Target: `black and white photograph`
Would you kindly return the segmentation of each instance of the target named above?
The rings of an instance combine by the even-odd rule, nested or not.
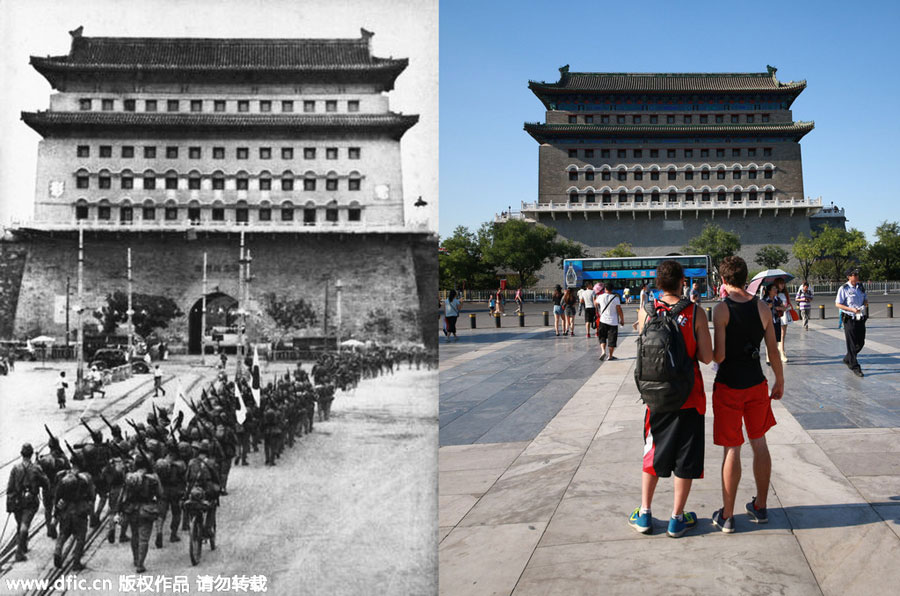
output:
[[[0,594],[425,594],[437,592],[438,312],[438,0],[268,1],[154,0],[138,3],[45,1],[0,3],[0,476],[6,505],[0,538]]]

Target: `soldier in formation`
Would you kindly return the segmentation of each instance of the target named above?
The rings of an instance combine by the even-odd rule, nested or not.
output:
[[[201,500],[206,506],[202,524],[206,539],[214,535],[219,498],[226,495],[232,465],[248,465],[248,457],[263,441],[266,465],[274,465],[283,452],[311,432],[318,403],[320,421],[327,420],[336,391],[352,391],[361,380],[392,372],[403,363],[434,366],[436,361],[418,347],[403,350],[375,346],[363,351],[324,354],[315,362],[310,376],[300,365],[290,373],[280,376],[260,390],[258,404],[246,377],[229,384],[223,372],[215,382],[202,390],[198,401],[186,400],[193,415],[186,421],[183,411],[172,421],[167,410],[154,407],[144,422],[127,421],[133,432],[126,436],[120,426],[101,417],[111,434],[106,439],[101,430],[82,422],[88,433],[85,440],[73,446],[66,442],[68,457],[48,428],[48,451],[33,462],[34,449],[27,442],[21,449],[22,460],[10,472],[6,508],[16,519],[16,561],[26,560],[30,524],[42,501],[48,536],[57,540],[53,564],[62,568],[65,543],[74,538],[73,571],[84,569],[82,559],[88,528],[101,526],[107,513],[112,518],[105,536],[114,544],[119,525],[119,542],[130,541],[135,571],[144,573],[150,539],[155,531],[155,547],[164,548],[164,532],[169,514],[169,542],[179,542],[179,527],[187,531],[189,520],[182,507],[189,500]]]

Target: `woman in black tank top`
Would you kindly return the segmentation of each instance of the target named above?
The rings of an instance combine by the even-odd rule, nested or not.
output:
[[[725,360],[720,363],[715,381],[734,389],[745,389],[759,384],[766,380],[760,364],[760,344],[764,336],[765,332],[759,313],[757,297],[745,302],[737,302],[726,296],[724,301],[729,311],[729,319],[726,329],[726,345]]]

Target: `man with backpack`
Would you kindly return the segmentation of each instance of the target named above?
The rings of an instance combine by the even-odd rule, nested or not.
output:
[[[704,449],[704,418],[706,402],[699,362],[708,363],[712,358],[712,344],[704,311],[680,295],[684,275],[682,266],[675,260],[661,262],[657,269],[657,285],[662,292],[658,300],[649,299],[641,316],[635,379],[647,408],[644,419],[644,446],[641,505],[632,512],[628,522],[637,532],[652,534],[651,502],[660,477],[668,477],[674,472],[674,503],[667,530],[668,536],[677,538],[697,525],[696,513],[683,511],[694,479],[703,477]]]
[[[767,498],[771,473],[771,460],[765,437],[766,432],[776,424],[771,405],[771,399],[781,399],[784,391],[784,375],[770,308],[744,289],[748,273],[746,262],[738,256],[731,256],[722,261],[719,271],[728,294],[724,301],[716,305],[713,311],[714,337],[713,360],[719,364],[713,391],[714,429],[714,443],[724,447],[722,470],[723,506],[713,514],[712,523],[724,533],[732,533],[736,530],[733,516],[737,490],[741,475],[740,449],[743,442],[742,421],[746,428],[753,454],[753,467],[757,493],[745,507],[752,522],[767,523]],[[760,343],[763,337],[776,380],[770,392],[760,362]]]
[[[10,473],[7,490],[7,512],[14,515],[16,524],[16,549],[15,562],[27,560],[28,543],[30,524],[39,507],[39,490],[49,491],[49,481],[41,468],[31,460],[34,451],[31,443],[24,443],[20,451],[22,460],[13,467]]]
[[[73,561],[72,571],[78,572],[84,569],[81,559],[83,554],[90,515],[92,511],[96,494],[91,476],[84,471],[84,463],[80,453],[74,453],[71,459],[71,468],[57,473],[55,497],[54,517],[59,520],[59,530],[54,553],[54,564],[56,568],[63,568],[63,548],[70,537],[74,538]]]

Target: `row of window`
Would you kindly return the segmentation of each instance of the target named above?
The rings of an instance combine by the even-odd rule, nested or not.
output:
[[[280,106],[281,113],[295,113],[295,103],[302,104],[302,112],[307,113],[317,113],[318,104],[322,104],[322,109],[327,113],[338,113],[339,100],[304,100],[296,102],[292,100],[283,100],[279,101],[265,100],[212,100],[193,99],[189,100],[170,99],[166,100],[147,99],[142,101],[144,112],[157,112],[164,102],[167,112],[180,112],[183,105],[192,113],[207,111],[211,108],[214,113],[226,113],[230,107],[240,113],[251,113],[251,103],[257,113],[271,113],[274,106]],[[138,105],[136,99],[117,100],[112,98],[104,98],[97,100],[91,98],[80,98],[79,103],[80,111],[92,111],[98,100],[101,111],[116,111],[119,105],[125,112],[136,112]],[[360,100],[346,100],[339,103],[344,104],[347,112],[359,112]]]
[[[157,190],[157,176],[153,174],[146,174],[141,177],[143,190]],[[112,175],[100,173],[97,177],[97,189],[112,189]],[[165,175],[163,188],[167,190],[177,190],[179,186],[179,179],[177,175]],[[295,179],[291,176],[281,176],[280,181],[280,187],[282,191],[295,191]],[[76,189],[91,189],[89,174],[79,173],[76,177]],[[187,178],[187,190],[200,190],[202,178],[198,175],[192,175]],[[211,189],[216,190],[225,190],[225,177],[221,175],[213,175],[211,179]],[[249,190],[249,176],[241,175],[235,178],[235,189],[239,191],[244,190]],[[260,177],[258,181],[257,189],[261,191],[272,191],[272,177]],[[134,189],[134,176],[123,174],[120,178],[120,189]],[[317,179],[313,177],[304,177],[302,187],[304,191],[317,191]],[[361,187],[361,178],[351,176],[347,181],[347,191],[359,191]],[[337,191],[339,179],[335,177],[327,177],[325,181],[325,191]]]
[[[135,146],[129,145],[120,146],[120,158],[135,158]],[[175,146],[165,146],[165,159],[178,159],[181,147]],[[188,159],[201,159],[203,151],[201,146],[191,146],[187,148]],[[250,158],[250,147],[236,147],[235,152],[235,158],[239,160],[246,160]],[[157,146],[142,146],[142,151],[144,159],[155,159],[157,155]],[[112,158],[113,149],[111,145],[98,145],[98,154],[100,158]],[[87,145],[77,145],[76,150],[76,156],[80,158],[88,158],[91,154],[91,147]],[[272,159],[273,147],[258,147],[258,153],[259,159],[266,160]],[[317,147],[303,147],[303,156],[304,160],[315,160],[317,155]],[[359,160],[361,156],[361,147],[347,147],[347,158],[351,160]],[[213,146],[211,150],[212,159],[226,159],[226,148]],[[295,152],[293,147],[280,147],[281,159],[290,160],[294,159]],[[325,157],[329,160],[335,160],[339,158],[339,147],[325,147]]]
[[[716,202],[726,202],[730,193],[733,203],[743,201],[745,196],[749,202],[758,201],[761,193],[765,201],[772,201],[774,197],[774,191],[766,191],[762,193],[755,191],[744,192],[740,191],[735,191],[728,193],[724,191],[715,192]],[[606,191],[600,195],[600,203],[611,203],[614,195],[619,203],[629,202],[628,197],[632,195],[634,203],[643,203],[645,195],[641,190],[631,193],[621,191],[615,195]],[[679,192],[671,191],[664,195],[658,192],[651,192],[650,197],[650,202],[661,202],[661,197],[665,195],[667,202],[677,202]],[[597,195],[591,191],[583,194],[585,203],[592,203],[597,202]],[[682,192],[685,202],[694,202],[696,194],[691,191]],[[569,203],[579,203],[581,195],[574,191],[569,194]],[[702,192],[699,199],[704,202],[711,202],[713,193],[709,192]]]
[[[583,180],[594,181],[596,173],[592,171],[579,172],[574,170],[568,172],[568,180],[573,181]],[[751,170],[744,172],[738,167],[731,171],[731,178],[735,180],[742,179],[743,174],[750,180],[758,179],[758,170]],[[688,170],[682,172],[681,180],[690,181],[695,179],[695,171]],[[628,172],[623,170],[615,172],[617,181],[628,181]],[[677,170],[671,170],[666,172],[668,180],[672,181],[679,180]],[[711,180],[711,172],[708,170],[699,171],[700,180]],[[644,171],[634,171],[631,178],[636,181],[644,180]],[[715,171],[717,180],[725,180],[727,170],[719,169]],[[612,172],[604,171],[600,173],[600,180],[608,181],[612,179]],[[649,180],[660,180],[660,171],[649,171]],[[762,171],[764,179],[772,179],[774,174],[770,168]]]
[[[280,221],[294,221],[295,210],[302,211],[303,224],[315,224],[317,220],[317,209],[313,208],[296,209],[292,207],[282,207],[278,209]],[[162,209],[162,219],[166,221],[178,221],[182,216],[180,207],[166,207]],[[128,206],[119,207],[119,222],[134,222],[135,208]],[[157,217],[157,207],[143,207],[139,209],[143,221],[155,221]],[[112,213],[111,206],[100,204],[97,208],[97,219],[107,221],[112,219]],[[83,220],[90,219],[91,206],[86,205],[77,205],[75,209],[76,219]],[[235,221],[239,223],[249,223],[249,208],[239,208],[234,209]],[[198,223],[201,219],[201,207],[186,207],[187,220]],[[225,209],[221,207],[214,207],[210,209],[210,221],[225,221]],[[258,221],[272,221],[273,209],[261,206],[258,210]],[[361,221],[362,208],[352,206],[348,211],[347,221]],[[338,222],[338,208],[330,207],[325,210],[325,222]]]
[[[723,113],[713,115],[683,115],[664,115],[666,124],[692,124],[725,123],[726,117]],[[659,124],[661,115],[651,115],[647,116],[637,115],[628,116],[624,115],[615,115],[615,124],[624,124],[628,123],[635,124]],[[596,116],[589,114],[581,116],[583,124],[592,124],[598,121],[602,124],[611,124],[611,115],[605,115]],[[757,122],[755,114],[743,114],[743,122],[748,124]],[[738,124],[742,122],[740,114],[729,114],[728,121],[733,124]],[[759,121],[765,123],[771,122],[770,114],[759,114]],[[578,115],[568,115],[569,124],[577,124],[579,120]]]
[[[689,148],[679,149],[671,148],[665,150],[667,158],[677,158],[680,150],[682,158],[689,159],[695,157],[695,151],[699,151],[699,157],[710,157],[712,149],[706,148],[697,149]],[[600,158],[611,158],[612,149],[582,149],[572,148],[567,150],[569,158],[578,158],[581,150],[581,156],[587,159],[594,158],[598,150]],[[744,155],[748,157],[755,157],[759,155],[758,148],[731,148],[731,157],[740,157]],[[650,158],[659,158],[661,149],[632,149],[632,157],[636,159],[643,159],[645,150]],[[715,157],[726,157],[727,148],[714,148]],[[628,158],[628,149],[616,149],[616,158]],[[772,156],[772,147],[763,147],[762,156]]]

